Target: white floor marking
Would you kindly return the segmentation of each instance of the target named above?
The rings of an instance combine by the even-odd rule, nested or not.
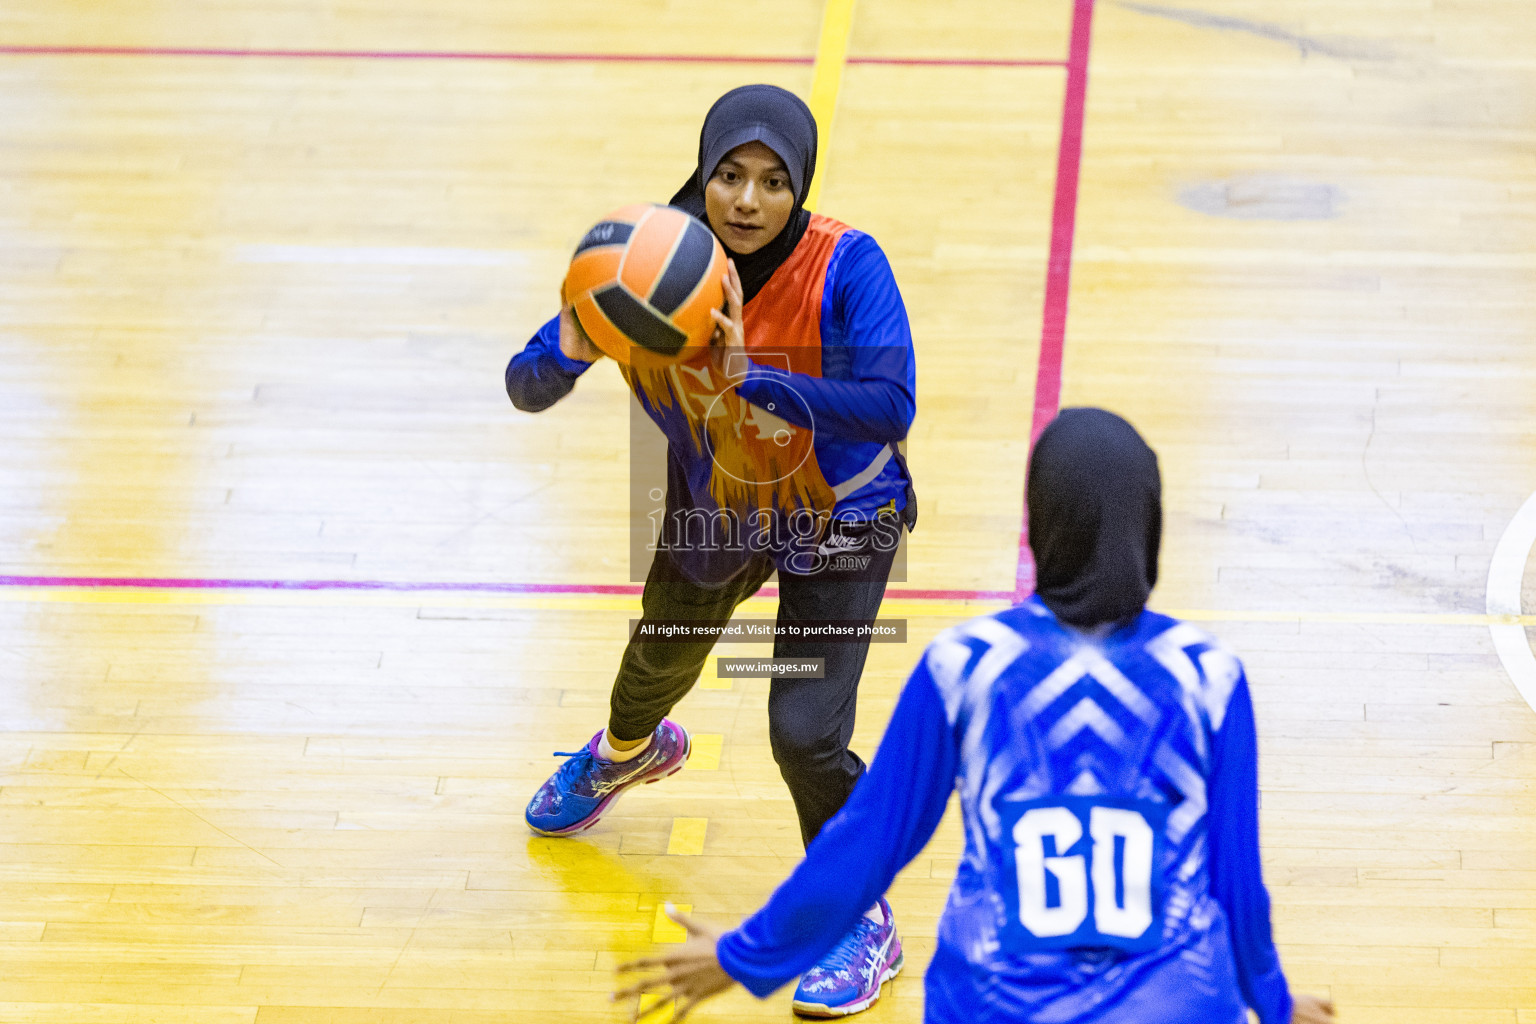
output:
[[[1536,493],[1533,493],[1517,512],[1501,537],[1492,558],[1487,585],[1486,610],[1490,616],[1520,616],[1524,570],[1532,548],[1536,543]],[[1536,711],[1536,657],[1527,638],[1524,626],[1517,622],[1490,624],[1489,628],[1496,651],[1509,677],[1526,702]]]

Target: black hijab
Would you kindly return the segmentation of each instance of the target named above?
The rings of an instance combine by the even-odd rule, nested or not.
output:
[[[795,204],[785,227],[780,234],[754,253],[743,255],[726,249],[742,280],[745,301],[752,299],[793,251],[808,227],[810,215],[804,208],[816,162],[817,127],[809,106],[787,90],[771,85],[750,85],[735,88],[718,99],[708,112],[701,131],[698,164],[693,175],[673,197],[670,204],[684,210],[708,224],[704,196],[705,185],[724,156],[739,145],[759,140],[783,160],[795,194]]]
[[[1065,409],[1042,433],[1030,458],[1026,495],[1030,541],[1037,567],[1037,594],[1060,620],[1080,628],[1128,620],[1141,612],[1157,579],[1161,524],[1160,477],[1156,455],[1128,422],[1114,414],[1094,407]]]

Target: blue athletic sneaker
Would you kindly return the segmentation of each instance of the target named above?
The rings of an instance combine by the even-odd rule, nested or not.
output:
[[[564,836],[581,832],[595,824],[623,791],[636,784],[656,782],[680,770],[689,758],[692,740],[685,729],[665,718],[654,732],[650,746],[631,761],[615,762],[602,759],[597,752],[603,732],[597,733],[582,751],[573,753],[556,752],[569,759],[536,791],[526,810],[526,821],[532,831],[543,836]]]
[[[890,906],[882,896],[878,904],[884,918],[884,924],[877,924],[866,916],[814,967],[801,978],[794,995],[792,1009],[798,1014],[815,1017],[836,1017],[854,1014],[867,1009],[879,999],[883,983],[895,977],[904,965],[904,957]]]

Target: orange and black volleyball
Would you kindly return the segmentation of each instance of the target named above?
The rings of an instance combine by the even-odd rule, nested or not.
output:
[[[685,360],[710,342],[716,326],[709,312],[722,306],[724,296],[722,277],[726,269],[725,251],[707,226],[681,209],[651,204],[634,204],[614,211],[591,228],[577,246],[562,287],[562,299],[571,306],[583,333],[604,353],[622,363],[669,363]]]

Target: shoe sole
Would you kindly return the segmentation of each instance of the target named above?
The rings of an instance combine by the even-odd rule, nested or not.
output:
[[[884,984],[897,976],[904,967],[904,950],[883,974],[871,994],[863,1000],[837,1007],[829,1007],[823,1004],[813,1004],[796,1001],[792,1003],[792,1010],[799,1016],[822,1019],[849,1016],[866,1010],[879,1000]]]
[[[599,822],[622,794],[637,785],[647,785],[656,783],[675,774],[684,768],[691,755],[692,736],[685,728],[677,726],[684,736],[685,744],[682,757],[675,766],[663,774],[621,786],[601,802],[588,818],[572,826],[557,830],[543,830],[524,820],[531,831],[542,837],[566,837],[578,834],[589,829]]]

